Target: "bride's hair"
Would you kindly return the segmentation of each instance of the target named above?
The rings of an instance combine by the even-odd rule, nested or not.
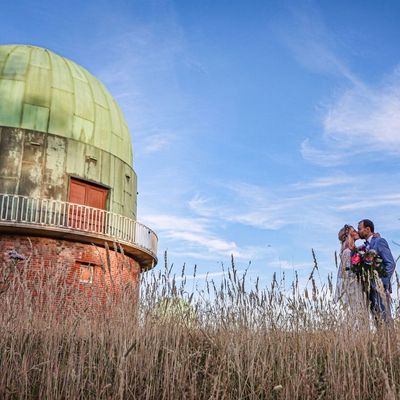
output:
[[[339,230],[338,234],[338,238],[341,243],[343,243],[347,238],[350,231],[351,226],[350,226],[346,224]]]
[[[350,225],[347,225],[347,224],[342,227],[338,233],[338,238],[342,245],[342,251],[346,248],[348,248],[352,249],[354,246],[354,238],[350,235],[350,231],[355,228]]]

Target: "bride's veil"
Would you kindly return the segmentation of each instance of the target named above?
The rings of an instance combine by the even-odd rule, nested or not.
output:
[[[346,224],[346,225],[343,226],[338,233],[338,238],[341,243],[341,247],[340,254],[342,254],[345,249],[350,248],[350,244],[351,238],[349,234],[352,227],[351,226]]]

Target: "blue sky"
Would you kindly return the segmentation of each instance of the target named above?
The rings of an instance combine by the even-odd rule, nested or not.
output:
[[[128,121],[134,146],[134,165],[139,178],[138,219],[158,232],[161,266],[164,251],[168,249],[169,261],[179,270],[184,262],[191,268],[197,263],[199,273],[213,273],[215,277],[233,253],[241,269],[249,266],[250,275],[259,277],[267,285],[273,272],[290,274],[296,269],[305,277],[312,267],[311,247],[315,249],[322,274],[335,271],[334,252],[338,249],[337,232],[344,223],[356,223],[363,218],[372,218],[397,257],[400,250],[394,242],[399,242],[400,194],[400,24],[400,4],[395,1],[292,1],[94,1],[42,1],[29,0],[2,3],[0,41],[5,44],[22,43],[46,47],[82,65],[102,81],[118,101]]]

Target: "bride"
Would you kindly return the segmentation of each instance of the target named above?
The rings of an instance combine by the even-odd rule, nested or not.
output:
[[[341,242],[340,263],[338,271],[335,297],[335,301],[339,302],[351,312],[364,313],[367,311],[367,304],[366,295],[363,293],[362,286],[357,277],[351,270],[351,257],[352,251],[356,249],[355,242],[360,238],[358,233],[351,225],[345,225],[338,233],[339,242]]]

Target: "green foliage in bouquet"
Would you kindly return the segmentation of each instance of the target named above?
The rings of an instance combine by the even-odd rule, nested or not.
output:
[[[376,285],[380,285],[380,278],[387,275],[383,265],[383,260],[375,250],[371,249],[367,250],[364,246],[354,251],[351,258],[351,269],[357,276],[360,281],[361,281],[364,292],[369,293],[371,284],[373,281]]]

